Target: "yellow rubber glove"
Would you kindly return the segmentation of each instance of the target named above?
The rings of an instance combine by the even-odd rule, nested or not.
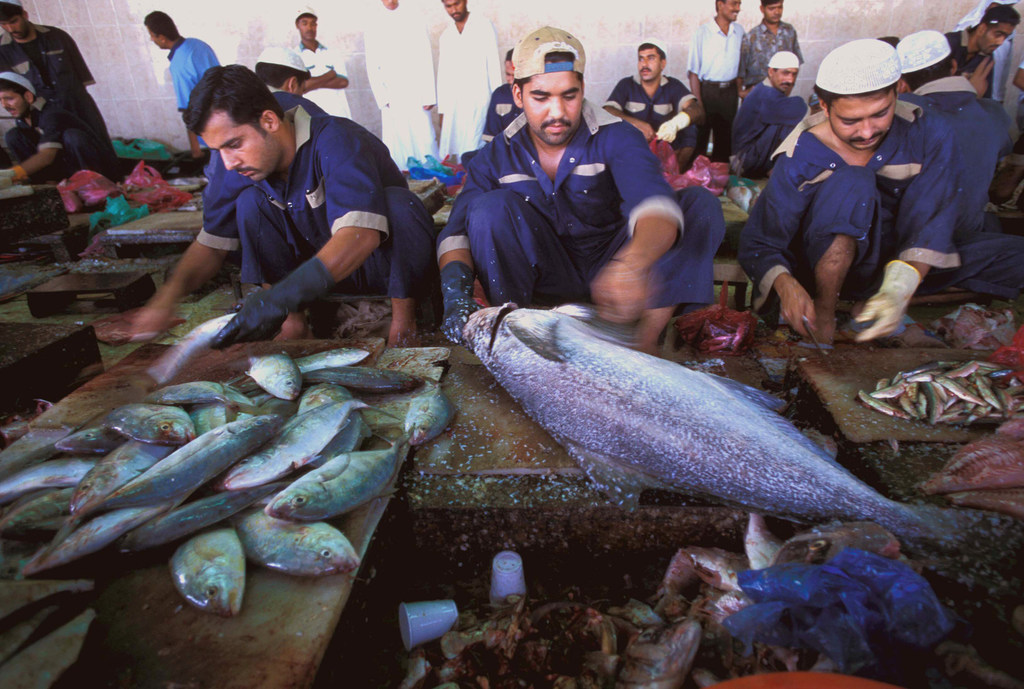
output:
[[[11,171],[14,183],[17,184],[29,181],[29,177],[25,170],[19,165],[16,165],[9,169]]]
[[[893,332],[901,321],[910,300],[922,280],[918,271],[908,263],[896,259],[886,265],[883,281],[877,293],[868,300],[862,312],[854,319],[859,323],[874,321],[873,325],[856,336],[856,340],[860,342],[885,336]]]
[[[663,123],[657,131],[656,138],[670,143],[674,142],[679,131],[686,128],[691,122],[690,116],[685,112],[681,112]]]

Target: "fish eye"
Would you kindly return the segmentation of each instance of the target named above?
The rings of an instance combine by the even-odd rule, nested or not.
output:
[[[325,559],[329,559],[332,555],[332,551],[326,548],[321,551],[320,555]]]
[[[207,597],[212,598],[216,596],[219,592],[219,588],[215,586],[211,586],[206,589],[205,593],[206,593]]]
[[[306,498],[303,496],[296,496],[294,499],[294,503],[298,505],[302,505],[306,502]]]
[[[828,545],[828,541],[824,539],[819,539],[810,543],[808,548],[815,551],[825,549]]]
[[[164,423],[159,426],[160,430],[165,431],[169,430],[171,428],[170,424]]]

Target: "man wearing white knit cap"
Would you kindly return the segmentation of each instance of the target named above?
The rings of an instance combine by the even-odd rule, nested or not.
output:
[[[863,39],[842,45],[823,59],[814,86],[824,110],[803,120],[779,148],[771,180],[754,208],[740,240],[739,261],[755,283],[757,308],[763,307],[770,297],[778,297],[782,316],[798,332],[830,343],[835,333],[837,300],[868,301],[853,308],[856,322],[867,327],[857,335],[858,342],[889,335],[899,328],[912,295],[934,293],[953,286],[1012,299],[1024,288],[1024,239],[984,233],[953,239],[961,209],[955,171],[961,163],[951,128],[939,118],[922,116],[921,109],[897,100],[896,86],[902,74],[896,50],[882,41]]]
[[[772,154],[793,129],[808,113],[808,107],[802,98],[790,95],[799,71],[800,61],[796,53],[781,51],[772,56],[767,65],[767,77],[752,89],[741,105],[733,125],[733,139],[734,153],[730,160],[731,169],[734,174],[747,177],[766,177],[774,164]]]
[[[1011,152],[1012,140],[1010,136],[1011,122],[1002,105],[989,99],[979,99],[975,89],[965,77],[955,75],[957,68],[947,41],[939,31],[925,30],[906,36],[897,46],[906,92],[899,98],[922,108],[927,116],[943,119],[952,128],[962,161],[959,184],[965,197],[957,232],[974,232],[988,229],[999,231],[999,221],[995,215],[985,213],[990,185],[999,161]]]

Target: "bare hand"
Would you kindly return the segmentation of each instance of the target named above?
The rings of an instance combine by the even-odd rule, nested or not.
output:
[[[805,325],[805,317],[811,329],[817,334],[819,330],[816,315],[814,302],[802,285],[789,275],[782,275],[776,281],[774,287],[780,299],[781,305],[781,314],[791,328],[804,337],[810,336]]]
[[[605,265],[591,284],[591,295],[598,308],[600,316],[608,321],[620,323],[633,323],[639,319],[647,305],[649,289],[649,270],[635,267],[629,258],[622,259],[615,257]]]
[[[652,126],[646,122],[635,118],[628,121],[644,135],[647,142],[649,143],[655,139],[656,133]]]
[[[990,57],[986,57],[975,70],[972,74],[966,75],[971,84],[975,89],[979,98],[984,96],[989,87],[988,78],[994,67],[994,60]]]
[[[147,341],[154,339],[166,331],[174,324],[176,313],[174,308],[152,305],[147,305],[137,311],[132,318],[131,327],[132,334],[130,340],[134,342]]]

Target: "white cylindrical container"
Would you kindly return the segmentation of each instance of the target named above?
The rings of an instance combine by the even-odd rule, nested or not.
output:
[[[521,557],[514,551],[502,551],[493,558],[492,565],[490,596],[491,605],[501,605],[505,603],[505,599],[510,595],[525,595],[526,591],[525,580],[522,561]]]
[[[407,650],[418,645],[441,637],[453,627],[458,618],[458,611],[454,600],[436,600],[407,603],[401,603],[399,607],[399,622],[401,638]]]

